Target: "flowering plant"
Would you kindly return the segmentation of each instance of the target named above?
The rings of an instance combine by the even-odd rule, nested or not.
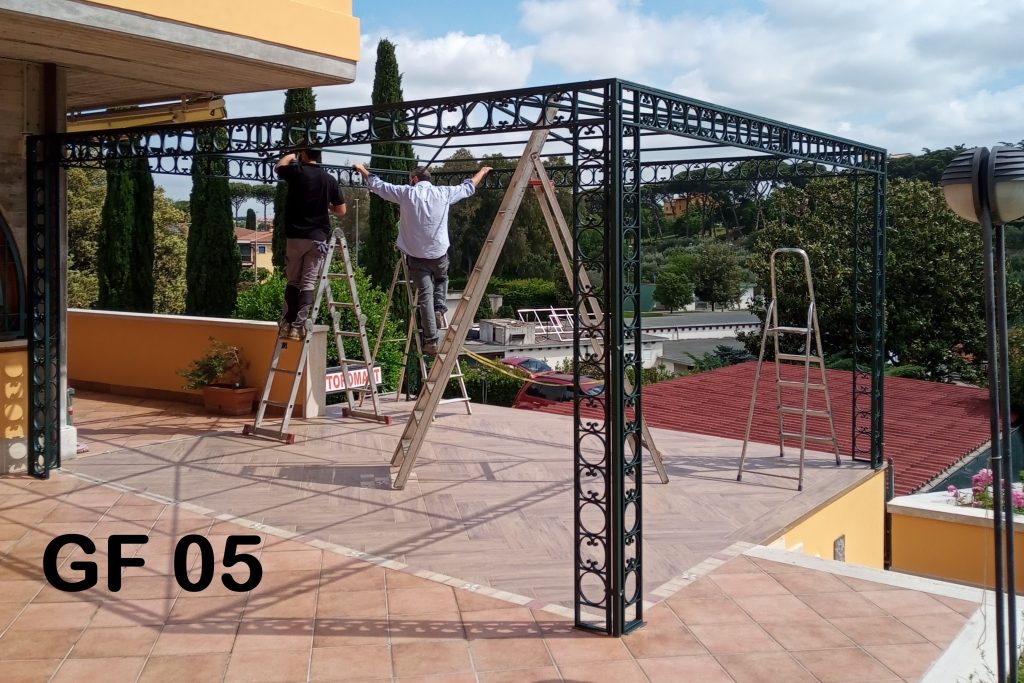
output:
[[[972,488],[970,492],[961,491],[951,484],[947,490],[956,505],[990,509],[994,508],[992,489],[994,481],[992,469],[982,469],[972,477]],[[1015,514],[1024,514],[1024,490],[1015,487],[1012,491],[1012,502]]]

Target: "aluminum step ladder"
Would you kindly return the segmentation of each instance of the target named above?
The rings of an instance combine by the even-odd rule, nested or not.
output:
[[[776,404],[778,423],[779,456],[784,457],[785,441],[800,441],[798,477],[762,472],[757,474],[798,480],[798,490],[802,491],[805,453],[807,443],[830,444],[834,453],[836,466],[841,464],[818,320],[809,259],[805,251],[797,248],[781,248],[773,251],[770,258],[770,276],[771,298],[766,315],[738,472],[736,479],[741,482],[751,432],[761,372],[768,338],[772,339],[775,370]],[[793,254],[802,259],[809,306],[805,327],[787,326],[780,325],[777,289],[777,275],[776,260],[779,255]],[[779,340],[781,335],[803,336],[803,353],[784,353]],[[782,363],[802,363],[803,375],[802,381],[787,380],[782,377]],[[829,436],[818,436],[807,434],[808,418],[828,420]],[[825,410],[813,410],[809,408],[810,390],[824,392]],[[802,402],[797,406],[787,404],[784,390],[800,389]],[[799,432],[786,431],[785,416],[800,416]],[[820,372],[820,382],[811,382],[811,366],[813,362]]]
[[[406,290],[406,299],[409,303],[409,324],[406,329],[406,337],[387,341],[404,341],[401,354],[402,362],[394,397],[398,401],[401,397],[401,385],[407,379],[406,375],[413,361],[419,366],[421,382],[426,380],[428,374],[426,357],[423,353],[423,339],[419,333],[419,294],[414,287],[409,275],[409,264],[402,254],[395,263],[384,309],[384,317],[374,350],[375,358],[383,340],[384,331],[395,293],[400,288]],[[458,380],[459,395],[448,398],[441,398],[439,405],[453,403],[466,403],[466,415],[472,415],[473,411],[461,364],[457,364],[449,380]],[[449,317],[446,312],[441,315],[440,324],[437,328],[438,344],[443,331],[449,329]],[[406,400],[411,400],[415,398],[411,387],[407,384],[406,393]]]
[[[348,245],[341,229],[336,229],[329,244],[320,273],[311,311],[306,323],[304,336],[301,340],[277,339],[254,424],[244,426],[242,434],[259,436],[294,444],[297,435],[288,431],[299,387],[306,368],[314,321],[317,319],[321,305],[326,300],[339,356],[339,366],[346,383],[344,393],[346,402],[342,416],[367,419],[385,424],[391,424],[391,417],[381,414],[379,391],[373,371],[374,362],[370,352],[366,328],[366,317],[362,311]],[[279,375],[292,378],[288,398],[284,403],[270,400],[273,387]],[[290,368],[281,366],[282,353],[292,343],[301,344],[301,349],[296,367]],[[346,338],[359,338],[363,360],[348,360],[343,343]],[[343,279],[348,286],[350,302],[335,301],[330,282]],[[366,369],[367,384],[357,387],[348,384],[351,369]],[[353,330],[342,329],[342,309],[352,310],[357,329]],[[334,253],[340,246],[344,272],[336,273],[330,271]],[[268,419],[267,410],[271,406],[283,409],[280,422]],[[356,397],[370,397],[373,411],[362,410]]]

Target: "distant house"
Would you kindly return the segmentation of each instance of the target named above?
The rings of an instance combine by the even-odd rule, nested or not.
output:
[[[679,374],[685,374],[691,371],[695,364],[706,354],[713,354],[718,347],[722,346],[739,351],[746,347],[734,337],[704,338],[686,338],[662,342],[662,354],[656,363],[666,370]]]
[[[272,258],[272,251],[273,231],[257,231],[235,227],[235,234],[241,255],[243,268],[265,268],[272,273],[274,269]]]

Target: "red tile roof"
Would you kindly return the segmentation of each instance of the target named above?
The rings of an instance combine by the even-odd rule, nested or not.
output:
[[[902,495],[916,491],[966,456],[989,441],[988,391],[984,389],[902,378],[887,377],[885,381],[884,453],[894,461],[896,493]],[[665,381],[643,388],[644,414],[651,427],[743,440],[756,365],[755,361]],[[852,372],[829,369],[828,379],[841,455],[851,454]],[[773,365],[766,363],[762,371],[751,439],[763,443],[778,444]],[[827,425],[822,418],[808,418],[809,434],[827,435]],[[800,406],[800,389],[783,389],[784,405]],[[788,366],[783,373],[784,380],[802,380],[802,367]],[[823,392],[810,390],[811,409],[824,409]],[[799,432],[799,415],[786,417],[787,432]],[[545,410],[571,415],[572,403],[564,403]],[[828,448],[815,444],[815,451]],[[787,439],[787,453],[792,448]],[[812,367],[812,382],[816,373]]]
[[[261,231],[257,231],[236,227],[234,230],[237,241],[252,242],[256,242],[260,244],[271,244],[273,240],[273,232],[269,230]]]

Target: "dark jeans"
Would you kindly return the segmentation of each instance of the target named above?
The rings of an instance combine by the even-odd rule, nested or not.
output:
[[[283,315],[283,321],[297,328],[303,328],[312,308],[317,282],[324,259],[324,254],[320,252],[317,241],[306,239],[293,239],[287,239],[285,272],[288,283],[285,294],[285,309]]]
[[[437,259],[423,259],[406,256],[410,278],[418,298],[418,312],[423,344],[437,343],[438,335],[434,311],[446,312],[449,259],[446,255]]]

